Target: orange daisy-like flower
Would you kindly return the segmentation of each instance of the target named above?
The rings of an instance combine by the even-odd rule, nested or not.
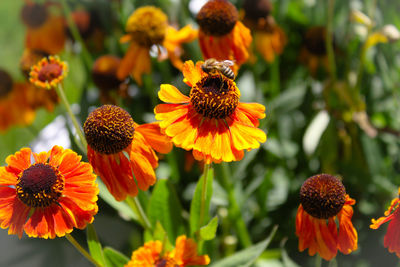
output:
[[[193,41],[197,36],[197,31],[193,29],[189,24],[179,31],[168,25],[168,18],[160,9],[152,6],[145,6],[135,10],[128,20],[126,26],[127,35],[123,36],[120,41],[123,42],[130,42],[130,46],[120,64],[117,74],[118,78],[122,80],[131,74],[138,84],[142,85],[142,75],[151,71],[151,66],[150,49],[154,44],[158,49],[160,58],[169,57],[172,63],[176,68],[181,69],[183,64],[179,57],[182,53],[181,44]],[[167,51],[167,57],[160,52],[160,46],[163,46]]]
[[[58,54],[63,50],[66,38],[64,22],[64,18],[59,15],[54,15],[49,11],[51,3],[47,3],[43,4],[35,3],[29,0],[26,0],[21,12],[21,16],[22,20],[27,27],[25,43],[25,47],[29,49],[42,51],[51,54]]]
[[[158,95],[161,100],[170,104],[159,104],[154,110],[156,119],[161,121],[160,126],[168,136],[172,138],[174,144],[187,150],[193,150],[194,157],[198,160],[203,160],[207,163],[223,161],[227,162],[240,160],[244,154],[243,150],[257,149],[261,143],[266,141],[266,134],[261,130],[257,128],[259,124],[258,120],[265,117],[265,106],[255,103],[239,103],[240,92],[234,81],[218,73],[210,75],[202,71],[201,66],[204,62],[197,62],[196,67],[192,61],[186,61],[183,68],[184,82],[192,87],[189,97],[184,95],[174,86],[167,84],[162,84]]]
[[[8,234],[16,234],[21,238],[23,231],[30,237],[51,238],[60,237],[72,231],[74,227],[81,229],[85,228],[88,223],[92,223],[94,216],[98,210],[97,203],[98,188],[95,182],[96,177],[93,173],[90,164],[81,162],[81,157],[71,150],[55,146],[48,152],[34,153],[28,148],[24,148],[13,155],[8,156],[6,160],[7,166],[0,168],[0,224],[3,229],[9,228]]]
[[[66,76],[67,72],[67,64],[59,59],[57,56],[50,56],[45,58],[44,58],[32,67],[30,74],[30,82],[36,86],[42,88],[50,89],[54,88],[61,83]]]
[[[244,26],[238,19],[238,12],[235,6],[227,0],[210,0],[203,6],[197,15],[196,19],[200,27],[199,34],[199,43],[204,59],[214,58],[218,60],[231,60],[235,62],[234,70],[236,73],[240,65],[247,61],[249,56],[248,49],[251,43],[252,39],[249,29]]]
[[[152,267],[156,266],[175,267],[181,267],[197,265],[208,265],[210,262],[210,258],[206,255],[197,255],[197,245],[194,240],[182,235],[177,238],[175,247],[172,251],[168,252],[163,250],[162,242],[158,241],[150,241],[145,243],[144,246],[138,249],[132,253],[131,260],[124,267]]]
[[[400,257],[400,211],[399,207],[400,199],[396,198],[392,200],[390,207],[384,212],[385,217],[381,217],[377,220],[373,219],[370,228],[374,229],[378,229],[383,223],[389,222],[387,232],[384,238],[384,246],[392,253],[396,253],[397,256]],[[399,189],[399,196],[400,194],[400,187]]]
[[[247,0],[243,2],[244,15],[243,22],[248,27],[254,31],[254,41],[256,50],[260,53],[267,62],[273,62],[276,55],[282,54],[283,49],[287,42],[286,36],[282,29],[277,25],[271,14],[272,6],[269,0]]]
[[[166,136],[161,133],[158,123],[152,123],[140,125],[135,123],[129,113],[119,107],[111,105],[105,105],[96,109],[90,113],[84,124],[84,130],[88,145],[88,158],[96,173],[100,176],[110,192],[117,201],[123,201],[128,195],[135,196],[138,194],[138,188],[141,190],[146,190],[156,182],[154,170],[158,164],[158,159],[154,150],[163,153],[168,153],[172,148],[172,144]]]
[[[307,30],[304,39],[304,43],[300,51],[299,58],[300,62],[307,66],[310,72],[315,77],[319,68],[322,67],[329,72],[330,67],[327,53],[325,40],[326,38],[326,28],[322,26],[316,26]],[[333,43],[334,48],[336,43]]]
[[[14,82],[11,76],[5,71],[0,69],[0,132],[5,131],[11,127],[15,125],[28,125],[32,123],[35,117],[35,113],[34,109],[30,105],[28,99],[29,99],[28,95],[30,94],[31,85],[27,83]]]
[[[297,212],[296,219],[296,234],[299,239],[299,251],[303,251],[308,248],[308,253],[311,257],[317,253],[325,260],[330,260],[336,256],[338,250],[345,254],[348,254],[357,249],[357,233],[352,224],[351,220],[353,213],[353,208],[350,206],[355,204],[355,201],[348,196],[342,183],[339,179],[331,175],[325,174],[321,174],[308,178],[303,184],[300,191],[300,205]],[[335,221],[337,217],[338,225]]]

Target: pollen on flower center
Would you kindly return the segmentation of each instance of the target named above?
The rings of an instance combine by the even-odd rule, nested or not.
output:
[[[346,198],[346,193],[345,188],[342,183],[339,179],[331,175],[325,174],[319,174],[321,175],[316,175],[307,179],[303,184],[300,191],[300,201],[305,211],[312,216],[316,218],[323,219],[327,219],[336,215],[342,208],[345,202]]]
[[[215,36],[222,36],[227,34],[231,32],[235,25],[238,19],[238,12],[235,6],[227,0],[210,0],[201,8],[196,18],[197,21],[200,26],[200,28],[205,34]]]
[[[197,113],[201,114],[205,117],[219,119],[223,119],[231,115],[235,110],[238,104],[240,96],[240,93],[233,81],[219,74],[209,75],[204,77],[191,89],[190,96],[190,100]]]
[[[47,19],[48,15],[47,8],[43,4],[33,3],[28,3],[23,6],[21,13],[21,17],[23,22],[28,26],[32,28],[37,28],[41,26]]]
[[[28,206],[35,208],[36,207],[47,207],[56,202],[57,200],[62,194],[64,187],[64,179],[61,173],[56,168],[49,165],[41,163],[38,163],[31,166],[27,169],[23,171],[20,177],[16,186],[17,196],[22,202]]]
[[[137,9],[129,18],[126,25],[126,30],[131,36],[134,41],[143,46],[149,47],[156,44],[161,44],[165,37],[166,32],[168,25],[168,20],[167,16],[163,13],[161,9],[154,7],[150,6],[146,6]]]
[[[11,76],[6,72],[2,70],[0,70],[0,98],[7,96],[9,92],[11,92],[13,85],[13,81]]]
[[[89,146],[96,151],[103,154],[112,154],[120,152],[132,142],[134,135],[134,122],[130,114],[120,107],[112,105],[105,105],[96,109],[90,113],[84,124],[84,131]]]

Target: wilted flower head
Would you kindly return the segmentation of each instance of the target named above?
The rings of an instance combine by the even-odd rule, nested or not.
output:
[[[352,205],[356,202],[348,196],[342,183],[339,179],[331,175],[325,174],[320,174],[308,178],[303,184],[300,191],[300,205],[297,212],[296,219],[296,234],[299,239],[299,250],[303,251],[308,248],[308,253],[311,257],[317,253],[325,260],[330,260],[336,256],[338,250],[345,254],[348,254],[357,249],[357,233],[352,224],[351,220],[353,213]],[[338,218],[338,225],[334,222]]]
[[[200,27],[199,34],[199,43],[204,59],[214,58],[218,60],[231,60],[235,62],[235,73],[242,64],[247,61],[249,56],[248,49],[252,40],[249,28],[247,28],[238,20],[239,16],[236,7],[227,0],[210,0],[203,6],[197,15],[196,19]]]
[[[140,125],[136,124],[128,112],[117,106],[109,105],[105,105],[96,109],[90,113],[84,124],[84,131],[88,144],[88,158],[95,171],[101,178],[106,185],[111,194],[119,201],[124,200],[128,195],[135,196],[138,194],[138,189],[142,190],[146,190],[156,182],[154,170],[158,164],[158,159],[154,150],[163,153],[167,153],[172,149],[172,145],[167,137],[161,133],[158,123],[152,123]]]
[[[126,26],[127,34],[121,38],[120,42],[130,42],[130,46],[120,64],[117,74],[118,78],[122,80],[131,74],[138,84],[142,83],[142,75],[151,71],[151,64],[149,52],[152,46],[158,47],[159,58],[170,58],[172,64],[179,69],[183,66],[180,57],[182,52],[181,43],[190,42],[197,38],[197,31],[193,29],[189,24],[179,31],[168,25],[168,18],[162,10],[153,6],[146,6],[136,9],[128,19]],[[163,46],[167,51],[167,55],[162,55],[159,46]]]

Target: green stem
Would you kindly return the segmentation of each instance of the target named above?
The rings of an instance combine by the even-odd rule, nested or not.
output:
[[[59,84],[56,88],[57,93],[61,100],[72,122],[79,137],[80,141],[81,142],[76,142],[80,149],[86,154],[87,144],[87,143],[81,128],[78,122],[77,121],[75,116],[72,111],[69,103],[64,92],[63,88],[61,84]]]
[[[206,196],[207,184],[208,178],[207,180],[209,170],[210,168],[210,164],[205,164],[204,167],[203,176],[203,180],[201,194],[200,210],[199,221],[199,226],[202,228],[205,215],[205,208]]]
[[[333,82],[336,81],[336,66],[334,53],[332,35],[333,37],[333,22],[334,8],[335,0],[329,0],[328,4],[328,8],[326,32],[326,36],[325,43],[327,51],[328,59],[329,62],[331,79]]]
[[[89,71],[90,71],[92,67],[92,59],[89,52],[88,51],[83,40],[75,23],[72,18],[71,13],[71,11],[66,0],[62,0],[61,2],[62,4],[66,19],[67,19],[68,26],[74,39],[80,44],[82,51],[82,57],[86,66],[88,72]]]
[[[96,261],[74,238],[70,234],[66,234],[66,237],[69,242],[87,259],[95,266],[100,267],[104,267]]]
[[[147,230],[152,230],[152,226],[143,209],[138,198],[139,197],[132,197],[128,196],[125,201],[130,207],[133,211],[133,212],[137,214],[139,218],[139,221],[143,227]]]
[[[225,163],[221,163],[222,169],[221,181],[222,185],[228,193],[228,197],[230,206],[229,210],[231,219],[234,223],[239,239],[243,247],[248,247],[252,245],[252,243],[249,232],[243,219],[241,211],[239,206],[236,200],[235,192],[234,191],[234,187],[230,180],[231,175],[230,173],[229,166]]]
[[[318,255],[320,254],[316,254],[315,257],[315,267],[321,267],[322,265],[322,258]]]

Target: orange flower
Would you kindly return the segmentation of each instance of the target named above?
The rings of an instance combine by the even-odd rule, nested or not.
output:
[[[28,125],[32,123],[35,117],[35,112],[33,108],[29,105],[28,96],[30,93],[30,84],[24,83],[20,83],[14,82],[11,76],[5,71],[0,69],[0,132],[5,131],[12,126],[17,125]]]
[[[355,200],[351,199],[346,193],[342,182],[337,178],[331,175],[325,174],[321,174],[308,178],[303,184],[300,191],[300,205],[297,212],[296,219],[296,234],[299,239],[299,251],[303,251],[308,248],[308,253],[311,257],[317,253],[324,259],[329,261],[336,256],[338,250],[345,254],[348,254],[357,249],[357,233],[351,222],[353,211],[351,205],[355,205]],[[338,222],[338,226],[335,221],[337,216]]]
[[[154,110],[156,119],[161,121],[160,126],[171,139],[175,145],[187,150],[193,150],[194,157],[198,160],[203,160],[207,163],[223,161],[227,162],[240,160],[244,154],[243,150],[257,149],[261,143],[266,141],[266,134],[261,130],[257,128],[259,124],[258,120],[265,117],[265,106],[255,103],[239,103],[240,92],[234,81],[218,73],[210,75],[202,71],[201,66],[203,62],[197,62],[196,67],[192,61],[186,61],[183,67],[184,82],[192,87],[189,97],[184,95],[174,86],[167,84],[162,84],[158,95],[161,100],[170,104],[159,104]]]
[[[299,57],[300,62],[307,66],[312,75],[312,76],[316,76],[319,68],[322,67],[329,72],[329,68],[330,70],[328,56],[327,54],[325,41],[326,37],[326,28],[322,26],[316,26],[311,28],[306,32],[303,45],[300,52]],[[334,49],[335,47],[335,43],[333,43]]]
[[[94,84],[99,88],[100,94],[100,99],[102,103],[116,103],[116,102],[111,95],[111,92],[120,89],[122,81],[118,79],[116,72],[120,63],[120,58],[112,55],[103,55],[96,59],[93,65],[92,70],[92,76]]]
[[[200,27],[199,34],[199,43],[204,59],[214,58],[218,60],[230,60],[235,61],[234,71],[237,72],[240,65],[247,61],[249,56],[248,49],[251,43],[252,39],[249,29],[244,26],[238,19],[238,12],[235,6],[226,0],[210,0],[202,7],[197,16],[196,19]]]
[[[158,8],[151,6],[145,6],[135,10],[129,18],[126,25],[126,31],[129,33],[121,38],[120,42],[130,42],[130,46],[121,62],[120,66],[117,72],[118,78],[122,80],[131,74],[138,84],[142,85],[142,75],[145,73],[150,73],[151,69],[150,49],[154,44],[158,49],[160,58],[169,57],[172,63],[176,68],[181,69],[183,64],[179,57],[182,53],[181,44],[193,41],[197,36],[197,31],[188,25],[178,31],[168,25],[167,16]],[[166,56],[161,54],[160,49],[160,45],[166,48],[168,55]]]
[[[162,242],[158,241],[150,241],[145,243],[144,246],[138,249],[132,253],[131,260],[124,267],[152,267],[156,266],[175,267],[181,267],[197,265],[208,265],[210,262],[208,255],[197,255],[197,245],[194,240],[182,235],[177,238],[175,248],[170,252],[165,252],[162,254],[163,250],[164,252]]]
[[[243,22],[248,27],[254,32],[254,41],[256,50],[260,53],[267,62],[274,62],[275,56],[283,53],[283,49],[287,42],[286,36],[282,29],[277,25],[271,14],[272,6],[269,0],[246,0],[243,4],[244,11]]]
[[[50,89],[54,88],[61,83],[66,76],[67,72],[67,67],[66,63],[62,61],[56,56],[49,56],[48,58],[44,58],[32,67],[30,74],[30,82],[36,86],[42,88]]]
[[[389,222],[387,232],[384,238],[384,245],[391,253],[395,252],[398,257],[400,257],[400,211],[399,206],[400,200],[397,196],[397,198],[393,199],[390,206],[387,211],[384,212],[385,217],[381,217],[377,220],[373,219],[370,228],[374,229],[378,229],[383,223]],[[399,196],[400,194],[400,187],[399,189]]]
[[[50,3],[42,4],[36,3],[26,0],[21,12],[21,16],[22,20],[27,27],[25,43],[25,47],[29,49],[42,51],[51,54],[58,54],[63,50],[66,38],[64,23],[64,18],[61,16],[51,14],[49,9]]]
[[[71,150],[55,146],[48,152],[34,153],[28,148],[24,148],[13,155],[8,156],[6,160],[7,166],[0,168],[0,224],[3,229],[9,228],[8,234],[17,234],[21,239],[23,231],[30,237],[51,238],[60,237],[72,231],[74,227],[81,229],[85,228],[88,223],[92,223],[93,217],[97,212],[98,208],[96,203],[99,190],[95,181],[96,177],[92,171],[92,167],[87,163],[81,162],[81,157]]]
[[[88,158],[96,173],[100,176],[110,192],[118,202],[125,199],[127,195],[134,196],[138,195],[138,188],[141,190],[146,190],[156,182],[154,170],[158,164],[158,158],[153,150],[163,153],[167,153],[172,149],[172,145],[168,138],[160,132],[159,123],[152,123],[140,125],[135,123],[129,113],[119,107],[111,105],[105,105],[96,109],[90,113],[84,124],[84,130],[88,145]]]

